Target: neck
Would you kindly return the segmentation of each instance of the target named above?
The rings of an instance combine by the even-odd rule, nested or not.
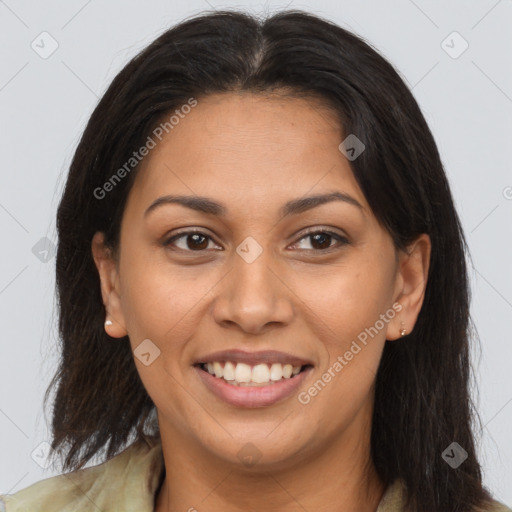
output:
[[[308,452],[294,458],[293,463],[281,464],[278,469],[275,465],[263,465],[259,463],[249,467],[227,462],[223,459],[206,455],[204,450],[186,442],[162,434],[162,445],[166,469],[166,475],[156,501],[156,512],[200,511],[217,512],[238,512],[242,510],[265,510],[269,512],[303,512],[308,509],[317,512],[375,512],[385,490],[370,460],[369,439],[361,440],[360,432],[355,436],[348,435],[326,444],[325,449],[311,448]]]

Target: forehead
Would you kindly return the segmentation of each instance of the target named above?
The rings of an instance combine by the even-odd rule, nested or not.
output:
[[[349,163],[339,150],[339,145],[344,137],[342,128],[334,113],[317,98],[301,98],[280,94],[222,93],[199,98],[196,105],[186,114],[182,114],[169,133],[165,133],[142,162],[130,193],[129,202],[134,206],[142,208],[159,196],[169,193],[195,194],[212,196],[227,204],[244,204],[249,207],[248,200],[254,207],[268,205],[275,200],[279,202],[286,196],[300,197],[307,194],[338,190],[349,193],[364,205],[365,200],[352,173]]]

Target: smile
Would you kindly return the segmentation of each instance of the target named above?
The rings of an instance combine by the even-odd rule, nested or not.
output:
[[[289,379],[300,373],[302,369],[306,366],[276,363],[268,364],[263,363],[254,365],[250,365],[245,363],[226,361],[228,362],[215,362],[202,363],[201,368],[217,378],[221,379],[233,385],[244,386],[257,386],[273,384],[284,379]]]
[[[211,393],[223,402],[238,408],[252,408],[265,407],[282,401],[298,393],[305,380],[314,368],[310,364],[298,366],[276,363],[270,364],[260,363],[253,366],[244,363],[216,362],[200,363],[193,366],[200,380]]]

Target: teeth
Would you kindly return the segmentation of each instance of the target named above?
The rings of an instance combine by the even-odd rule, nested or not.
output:
[[[286,378],[290,378],[292,374],[293,368],[291,364],[287,364],[283,366],[283,377]]]
[[[238,363],[235,369],[234,378],[238,383],[242,382],[246,383],[251,381],[252,377],[252,373],[251,366],[243,363]]]
[[[252,381],[258,383],[264,383],[269,382],[270,376],[270,370],[266,364],[257,364],[252,370]]]
[[[222,365],[218,362],[214,362],[213,365],[214,373],[216,377],[221,378],[223,377],[223,373],[224,374]],[[212,373],[209,368],[208,369],[209,373]]]
[[[233,384],[249,385],[253,383],[258,384],[264,384],[273,383],[282,379],[288,379],[298,374],[302,367],[289,364],[272,363],[269,368],[269,365],[263,363],[253,366],[243,363],[235,363],[228,361],[223,364],[216,361],[203,364],[203,368],[211,374],[223,379]]]
[[[275,363],[271,365],[270,372],[270,378],[272,381],[276,381],[281,380],[281,379],[283,375],[283,368],[281,364]]]
[[[230,362],[226,362],[224,366],[224,370],[223,375],[224,380],[235,380],[235,368],[234,364]]]

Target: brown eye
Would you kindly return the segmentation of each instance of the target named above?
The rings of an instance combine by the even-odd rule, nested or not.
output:
[[[325,251],[333,247],[332,243],[333,239],[339,242],[337,243],[342,246],[348,244],[349,242],[347,238],[336,233],[328,231],[317,231],[313,232],[309,232],[299,240],[296,244],[303,240],[309,239],[311,247],[316,251]]]
[[[186,251],[199,252],[208,249],[208,242],[213,239],[207,235],[201,232],[195,231],[190,231],[188,232],[183,232],[173,236],[165,242],[164,241],[164,246],[171,246],[176,245],[177,249]],[[185,244],[180,247],[175,242],[182,239],[185,239]]]

